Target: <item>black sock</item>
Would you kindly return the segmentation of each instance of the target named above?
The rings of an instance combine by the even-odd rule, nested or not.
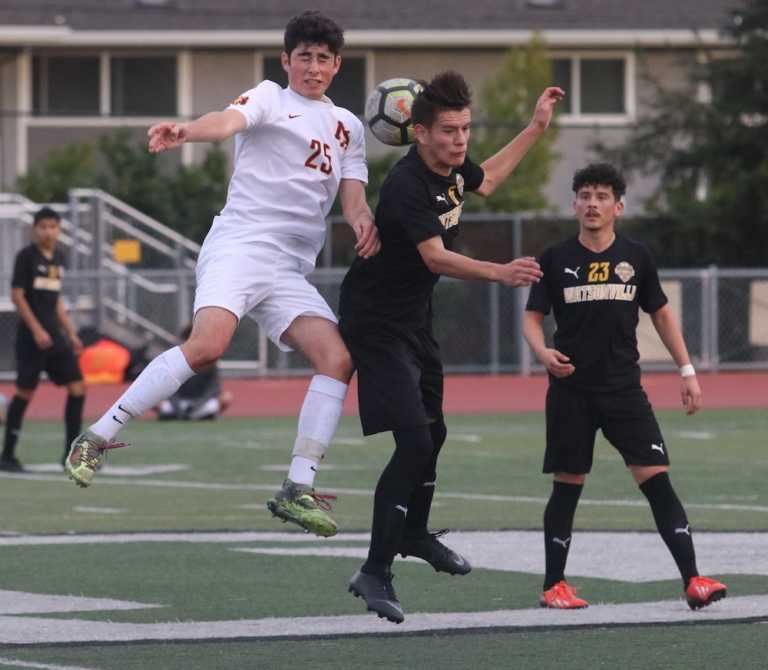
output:
[[[396,447],[392,457],[382,474],[376,487],[371,540],[368,557],[361,570],[370,574],[387,574],[397,552],[405,524],[409,501],[433,452],[432,440],[429,425],[393,431]]]
[[[15,457],[15,450],[22,424],[24,414],[28,404],[27,400],[15,394],[7,411],[5,434],[2,455],[2,459],[9,459]]]
[[[418,483],[411,496],[408,506],[408,513],[406,517],[404,533],[406,537],[416,538],[425,536],[428,531],[428,521],[436,484],[436,466],[439,453],[445,441],[447,431],[443,418],[430,425],[430,430],[433,446],[433,454]]]
[[[544,587],[545,591],[564,579],[564,572],[571,541],[571,537],[574,515],[584,485],[554,481],[552,492],[544,513],[545,565],[545,576]]]
[[[690,579],[698,574],[691,531],[685,511],[671,484],[668,472],[662,472],[645,481],[639,487],[649,501],[658,531],[673,556],[682,577],[684,588],[686,588]]]
[[[69,394],[66,401],[64,417],[65,418],[66,432],[64,452],[68,453],[71,444],[81,431],[83,408],[85,399],[85,395],[77,395]]]

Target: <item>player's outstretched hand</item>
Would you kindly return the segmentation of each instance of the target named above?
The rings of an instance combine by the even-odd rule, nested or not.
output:
[[[702,402],[702,393],[696,375],[681,378],[681,393],[682,403],[687,415],[693,415],[701,408]]]
[[[557,350],[547,348],[540,357],[540,361],[552,375],[558,378],[562,378],[572,375],[576,368],[570,362],[570,358]]]
[[[158,153],[181,146],[187,140],[187,132],[185,124],[179,124],[171,122],[162,122],[151,127],[148,131],[148,149],[150,153]]]
[[[370,218],[366,217],[355,222],[352,227],[355,233],[357,240],[355,247],[356,254],[365,259],[369,258],[375,255],[379,252],[381,245],[378,234],[378,230],[374,223]]]
[[[536,105],[531,121],[531,125],[542,131],[547,129],[551,121],[556,103],[565,98],[565,92],[560,87],[547,87],[539,98]]]
[[[527,286],[540,280],[543,274],[538,263],[534,257],[521,257],[505,264],[501,265],[501,274],[498,280],[505,285],[515,287]]]

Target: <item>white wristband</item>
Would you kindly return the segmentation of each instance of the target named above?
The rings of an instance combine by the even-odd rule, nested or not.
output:
[[[687,364],[679,367],[681,377],[688,377],[695,376],[696,372],[694,366],[691,364]]]

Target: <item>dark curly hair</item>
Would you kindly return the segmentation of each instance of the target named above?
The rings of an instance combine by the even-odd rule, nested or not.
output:
[[[318,11],[305,11],[291,19],[286,26],[284,37],[284,51],[290,56],[291,52],[301,43],[310,44],[325,44],[333,54],[338,55],[344,44],[343,31],[336,22]]]
[[[589,165],[575,173],[573,179],[572,188],[575,194],[584,186],[595,186],[599,185],[612,187],[615,198],[618,200],[622,198],[626,192],[626,183],[623,176],[613,165],[606,163],[595,163]]]
[[[421,82],[423,89],[416,97],[412,105],[412,123],[431,127],[440,111],[447,110],[461,110],[471,105],[471,90],[462,75],[454,71],[446,71],[435,76],[429,83]]]

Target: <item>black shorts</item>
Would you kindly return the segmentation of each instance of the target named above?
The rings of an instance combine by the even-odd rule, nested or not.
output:
[[[585,474],[591,471],[596,431],[601,429],[605,437],[619,452],[627,465],[663,466],[669,464],[668,451],[652,408],[644,391],[639,387],[615,392],[597,393],[572,388],[562,384],[550,382],[546,400],[546,448],[543,469],[544,473],[561,472],[576,474]]]
[[[77,359],[69,345],[60,336],[54,338],[54,345],[48,350],[40,350],[31,338],[21,334],[17,336],[16,345],[17,379],[16,384],[19,389],[26,390],[34,390],[37,386],[41,372],[45,371],[49,379],[55,384],[59,386],[82,380],[82,376]]]
[[[362,429],[365,435],[430,424],[442,418],[443,382],[443,370],[437,343],[428,330],[406,331],[386,330],[381,328],[352,332],[342,326],[341,331],[357,370],[359,410]]]

